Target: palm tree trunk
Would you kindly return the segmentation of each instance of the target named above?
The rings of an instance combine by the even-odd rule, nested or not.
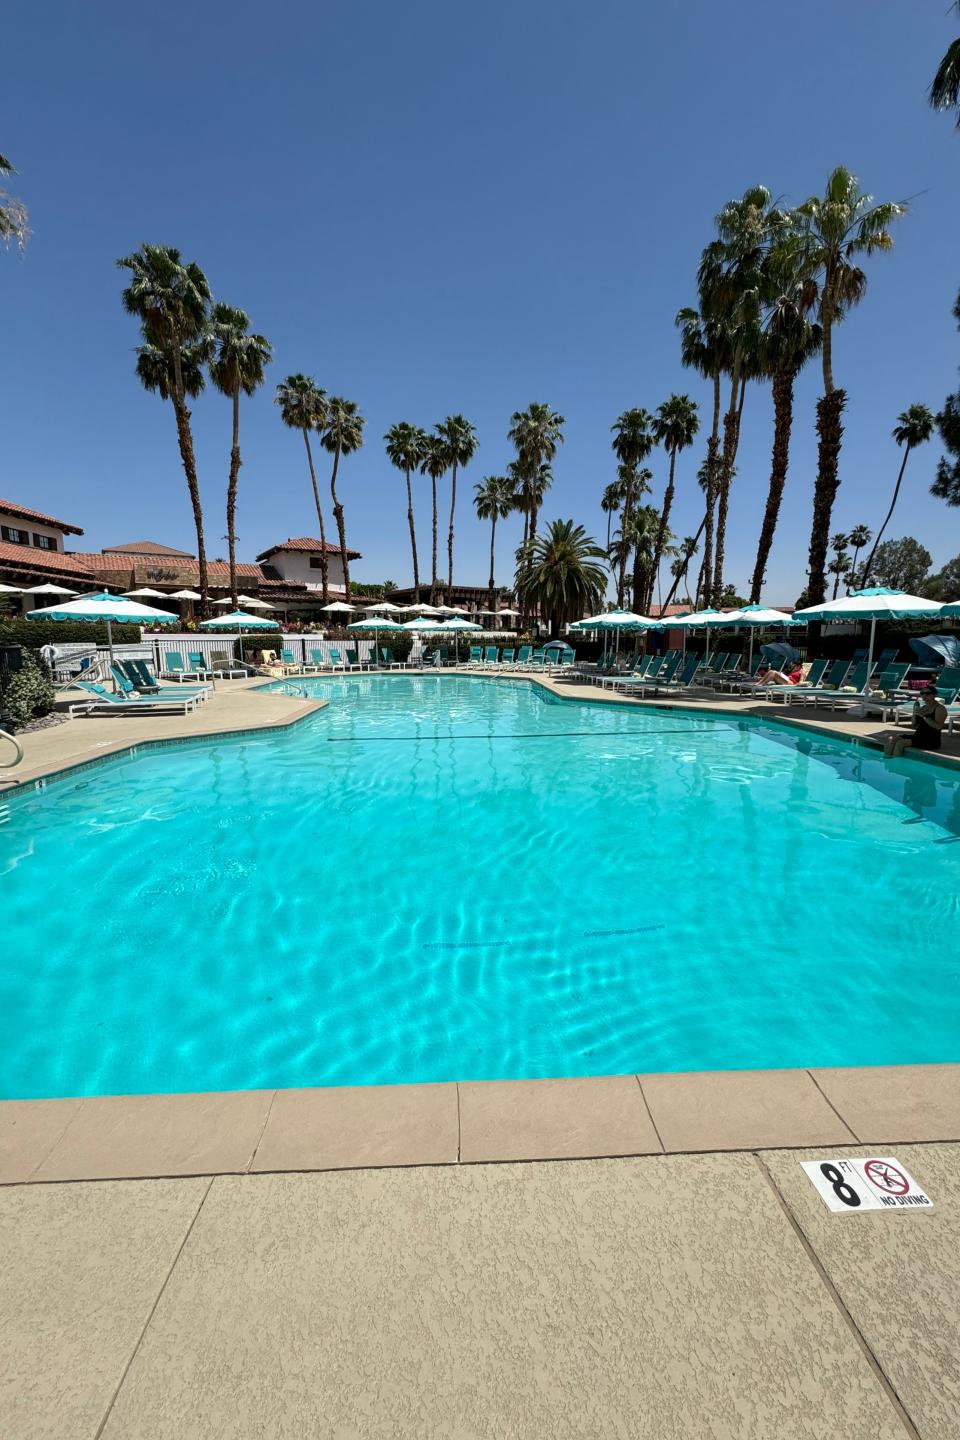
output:
[[[410,467],[406,467],[405,474],[408,504],[408,520],[411,544],[414,590],[414,601],[419,604],[420,590],[418,556],[415,529],[415,521],[412,496],[411,474]]]
[[[621,553],[617,586],[617,607],[622,609],[624,605],[626,568],[628,555],[627,547],[624,547]],[[625,537],[628,531],[633,499],[633,486],[632,481],[627,486],[624,495],[624,506],[621,524],[621,536]]]
[[[430,598],[429,604],[435,605],[438,580],[437,568],[438,546],[438,510],[437,481],[436,476],[432,476],[432,564]]]
[[[192,508],[197,540],[199,583],[200,594],[199,613],[201,618],[206,618],[209,612],[209,588],[202,508],[197,476],[190,423],[190,411],[184,401],[172,396],[176,420],[180,454],[188,485],[188,490]]]
[[[706,463],[707,480],[706,495],[706,508],[702,570],[707,575],[712,575],[713,567],[714,535],[714,510],[716,502],[719,460],[718,455],[721,400],[720,375],[717,371],[713,376],[713,410],[711,434],[708,441]]]
[[[336,483],[340,454],[340,447],[338,443],[334,452],[334,460],[331,475],[331,492],[334,515],[337,526],[344,582],[344,598],[347,604],[350,600],[350,590],[349,567],[346,542],[344,509],[339,500],[336,489]]]
[[[894,511],[898,498],[908,458],[912,447],[907,444],[897,479],[891,503],[885,518],[874,540],[873,546],[865,564],[862,584],[861,588],[866,588],[869,583],[871,569],[881,540]]]
[[[455,459],[452,464],[451,481],[451,501],[448,538],[448,592],[445,603],[451,603],[450,598],[453,587],[453,564],[456,495],[457,463]]]
[[[236,517],[236,500],[239,470],[242,462],[239,445],[239,387],[233,393],[233,438],[227,496],[227,529],[229,564],[229,579],[231,598],[234,608],[238,607],[238,596],[236,574],[236,535],[235,531]]]
[[[846,592],[849,596],[851,592],[851,583],[856,580],[856,562],[861,546],[855,546],[853,553],[850,571],[848,571]]]
[[[495,535],[497,519],[496,511],[494,511],[492,518],[490,552],[490,562],[489,585],[488,608],[494,610],[495,582],[495,565],[494,561],[495,549]]]
[[[303,433],[316,508],[320,533],[321,559],[321,578],[322,598],[324,606],[329,603],[328,564],[324,518],[314,466],[307,427],[303,426]]]
[[[725,557],[725,535],[733,465],[739,439],[740,412],[737,402],[741,399],[739,381],[739,361],[733,371],[730,405],[724,420],[723,451],[721,460],[713,573],[711,585],[710,603],[718,608],[723,590],[723,572]]]
[[[693,539],[694,547],[686,558],[685,564],[674,579],[673,584],[661,608],[665,610],[673,601],[675,595],[688,572],[690,562],[696,550],[696,543],[706,527],[707,518],[706,513]]]
[[[811,535],[809,547],[808,568],[807,604],[811,606],[823,603],[826,591],[826,566],[833,507],[839,484],[838,463],[843,431],[842,416],[846,401],[845,391],[834,388],[817,401],[818,471],[815,483]]]
[[[673,448],[670,453],[670,461],[668,482],[664,495],[655,543],[652,570],[650,597],[652,602],[653,589],[658,576],[675,490],[674,480],[677,451]]]
[[[758,604],[778,520],[789,462],[789,450],[792,427],[793,393],[795,373],[791,370],[779,370],[773,376],[772,387],[774,411],[774,430],[769,487],[758,546],[758,553],[751,583],[750,602]]]

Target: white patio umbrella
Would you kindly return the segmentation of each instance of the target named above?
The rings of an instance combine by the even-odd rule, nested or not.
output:
[[[447,621],[440,622],[441,628],[446,632],[482,632],[483,627],[475,623],[465,619],[458,615]]]
[[[196,601],[202,598],[199,592],[194,591],[190,589],[182,589],[169,595],[165,598],[172,599],[187,599]]]
[[[23,593],[22,588],[8,585],[0,583],[0,593],[17,594]]]
[[[227,607],[232,606],[233,602],[230,597],[225,597],[214,601],[211,603],[216,606]]]
[[[465,608],[445,605],[441,605],[436,608],[437,613],[442,615],[465,616],[469,613]]]
[[[45,595],[61,595],[74,596],[78,595],[78,591],[51,583],[44,583],[26,588],[22,593],[26,594]]]
[[[389,602],[381,603],[363,607],[365,612],[369,614],[386,615],[392,613],[401,613],[406,611],[409,607],[395,605]]]
[[[725,614],[713,623],[719,628],[736,628],[741,626],[749,628],[749,658],[748,665],[752,665],[754,642],[754,631],[762,628],[785,627],[794,627],[803,624],[787,613],[756,604],[746,606],[739,610]]]
[[[354,613],[358,608],[343,601],[334,601],[321,608],[321,613]]]
[[[127,592],[122,592],[125,597],[130,598],[168,598],[165,592],[161,592],[147,586]]]
[[[920,619],[941,614],[944,608],[942,603],[885,587],[871,587],[828,602],[796,611],[793,618],[803,623],[814,621],[870,621],[870,632],[868,648],[865,693],[868,693],[875,645],[876,625],[878,620],[901,620]]]
[[[941,617],[946,618],[955,618],[960,617],[960,601],[954,601],[942,605],[940,612]]]
[[[273,611],[277,608],[267,602],[256,597],[251,597],[241,593],[238,597],[238,608],[253,609],[264,611]]]
[[[429,615],[438,615],[442,613],[441,608],[433,606],[425,602],[412,605],[406,608],[418,614]]]
[[[104,591],[85,595],[75,600],[27,612],[27,620],[75,620],[95,622],[106,622],[108,647],[111,664],[113,663],[112,623],[159,624],[179,623],[180,617],[174,613],[153,608],[130,598]]]

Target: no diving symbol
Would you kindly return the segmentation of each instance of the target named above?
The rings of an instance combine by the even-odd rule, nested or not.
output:
[[[864,1166],[864,1173],[873,1185],[889,1194],[896,1195],[904,1195],[909,1191],[910,1185],[906,1176],[896,1167],[883,1160],[874,1159],[866,1162]]]

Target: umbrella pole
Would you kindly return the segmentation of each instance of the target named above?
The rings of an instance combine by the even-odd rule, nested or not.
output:
[[[112,628],[110,619],[108,617],[106,622],[107,628],[107,639],[109,658],[111,669],[111,676],[113,683],[113,688],[116,693],[117,689],[117,683],[113,673],[114,657],[112,637]]]
[[[869,694],[870,686],[870,682],[873,660],[873,656],[875,645],[876,617],[872,617],[870,627],[870,635],[868,649],[866,676],[863,689],[865,695]]]
[[[748,674],[752,674],[752,666],[754,643],[754,628],[751,624],[749,628],[749,649]]]

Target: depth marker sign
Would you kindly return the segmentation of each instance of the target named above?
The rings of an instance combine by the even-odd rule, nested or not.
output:
[[[830,1210],[835,1213],[846,1213],[883,1210],[932,1209],[934,1204],[905,1168],[894,1157],[868,1157],[855,1159],[842,1158],[800,1162],[802,1167]]]

